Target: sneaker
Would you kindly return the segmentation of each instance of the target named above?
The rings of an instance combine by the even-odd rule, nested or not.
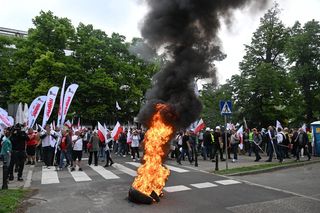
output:
[[[78,171],[83,171],[82,168],[79,168]]]
[[[115,163],[113,162],[111,162],[110,165],[111,166]]]
[[[126,157],[126,155],[123,155],[123,157]]]
[[[109,165],[107,164],[105,165],[103,166],[105,167],[109,167]]]
[[[133,156],[131,156],[131,159],[133,159]]]
[[[232,159],[232,162],[235,163],[237,161],[234,159]]]
[[[75,169],[74,166],[72,169],[71,167],[71,172],[76,170]]]
[[[19,181],[23,181],[23,178],[22,177],[18,177],[17,181],[18,180]]]
[[[136,160],[134,157],[133,159],[134,163]]]

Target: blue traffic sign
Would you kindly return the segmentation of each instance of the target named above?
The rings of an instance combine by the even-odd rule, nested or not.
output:
[[[220,101],[220,109],[221,115],[230,115],[232,112],[232,105],[231,101]]]

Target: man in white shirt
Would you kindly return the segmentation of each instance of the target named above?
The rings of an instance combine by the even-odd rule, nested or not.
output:
[[[71,169],[71,171],[75,171],[75,168],[77,164],[79,168],[79,171],[82,171],[81,164],[82,153],[83,147],[83,138],[81,136],[79,131],[76,131],[74,136],[72,138],[73,150],[72,154],[73,166]]]

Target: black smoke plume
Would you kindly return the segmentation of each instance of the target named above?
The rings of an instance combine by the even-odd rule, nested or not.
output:
[[[194,92],[194,78],[205,78],[209,76],[214,76],[215,71],[213,62],[223,58],[223,54],[220,50],[217,34],[222,18],[230,23],[232,19],[232,10],[246,6],[252,2],[254,7],[259,8],[267,3],[267,0],[256,1],[250,0],[145,0],[150,8],[148,13],[144,20],[141,32],[143,37],[147,44],[156,49],[164,49],[169,56],[169,61],[163,69],[154,76],[153,81],[153,86],[146,94],[146,104],[143,106],[138,115],[139,121],[148,126],[155,109],[155,104],[160,103],[164,103],[168,104],[176,116],[172,116],[172,112],[167,118],[168,121],[174,124],[176,128],[184,128],[188,126],[198,118],[202,108],[201,104]]]

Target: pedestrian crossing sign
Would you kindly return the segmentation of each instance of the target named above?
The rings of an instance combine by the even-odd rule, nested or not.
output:
[[[220,101],[220,107],[221,115],[230,115],[232,112],[232,106],[231,101]]]

